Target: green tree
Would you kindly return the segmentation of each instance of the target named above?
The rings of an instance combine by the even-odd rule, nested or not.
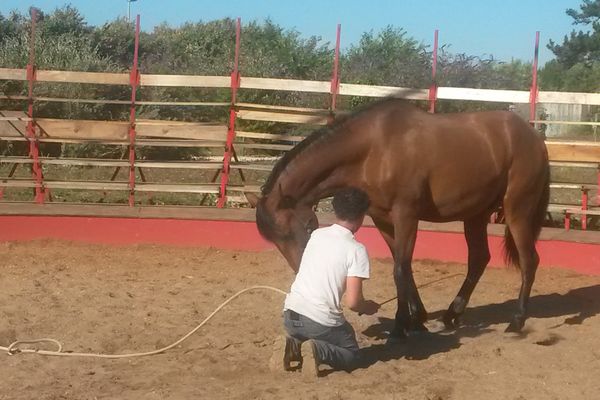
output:
[[[577,31],[573,30],[569,35],[565,35],[562,45],[550,40],[547,47],[555,54],[556,60],[548,63],[540,72],[540,85],[545,89],[593,92],[600,90],[600,82],[598,78],[600,74],[600,0],[583,0],[579,10],[571,9],[566,10],[567,15],[573,18],[573,24],[588,27],[586,31],[581,30]]]
[[[343,60],[342,73],[343,80],[348,82],[365,84],[397,86],[413,88],[421,88],[429,86],[431,73],[431,57],[425,46],[409,36],[404,29],[388,26],[378,33],[370,32],[363,34],[358,44],[351,46]]]

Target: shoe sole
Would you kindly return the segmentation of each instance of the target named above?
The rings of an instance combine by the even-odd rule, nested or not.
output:
[[[315,345],[312,340],[308,340],[302,344],[302,352],[303,356],[302,365],[302,376],[308,379],[313,379],[318,377],[319,371],[319,364],[316,358],[315,349]]]
[[[279,371],[282,369],[285,371],[289,371],[293,369],[291,365],[293,352],[292,345],[292,340],[294,339],[284,336],[280,336],[276,341],[274,345],[273,354],[270,360],[269,364],[271,371]]]

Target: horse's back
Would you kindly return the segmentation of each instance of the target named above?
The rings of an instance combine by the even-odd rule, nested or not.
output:
[[[448,114],[430,114],[417,109],[411,110],[402,106],[401,112],[393,113],[393,107],[386,115],[386,124],[378,123],[381,137],[373,141],[381,156],[372,158],[389,167],[395,165],[393,173],[381,171],[381,176],[387,177],[382,186],[389,187],[390,183],[397,188],[397,196],[419,203],[421,219],[437,221],[464,219],[493,208],[500,202],[507,187],[510,175],[521,175],[520,180],[532,182],[537,181],[547,166],[545,147],[540,135],[515,113],[506,111],[494,111]]]

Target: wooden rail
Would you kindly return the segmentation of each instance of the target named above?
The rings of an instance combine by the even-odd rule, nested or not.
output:
[[[33,141],[27,135],[27,124],[33,123],[35,128],[35,141],[39,143],[95,144],[129,146],[130,121],[69,120],[46,118],[31,118],[21,111],[0,111],[0,140],[13,141]],[[202,147],[220,149],[224,148],[228,135],[228,127],[223,124],[158,120],[146,120],[137,118],[135,147]],[[247,77],[241,76],[238,82],[238,89],[330,94],[335,87],[335,95],[346,96],[381,97],[388,96],[431,102],[432,90],[356,84],[339,82],[337,86],[328,81],[316,81]],[[235,117],[241,120],[295,124],[324,125],[331,119],[333,109],[325,109],[239,102],[182,101],[136,100],[135,105],[159,106],[216,107],[231,106]],[[222,171],[223,163],[216,161],[178,161],[94,159],[39,157],[37,162],[42,166],[67,166],[154,169],[189,169]],[[552,167],[598,168],[600,164],[600,144],[588,141],[570,141],[548,140],[546,144]],[[435,87],[434,99],[513,103],[527,103],[531,101],[531,91],[443,87]],[[130,73],[114,73],[36,70],[35,81],[62,84],[131,85]],[[289,150],[306,136],[290,134],[277,134],[236,129],[232,143],[234,149],[269,150],[283,152]],[[182,87],[231,89],[233,80],[228,76],[207,76],[139,74],[139,87]],[[218,183],[172,184],[136,182],[135,190],[142,192],[159,192],[219,194]],[[600,105],[600,93],[539,92],[535,100],[542,103]],[[50,189],[98,190],[130,190],[126,182],[74,182],[44,180],[44,187]],[[132,105],[131,101],[119,99],[79,99],[33,96],[35,102],[75,102],[93,104]],[[576,208],[572,205],[554,204],[548,210],[569,215],[597,215],[597,210]],[[598,190],[598,185],[553,182],[551,188],[555,190],[577,190],[586,194]],[[0,68],[0,80],[28,81],[28,75],[25,69]],[[27,180],[1,177],[0,187],[36,188],[40,185],[32,179]],[[231,169],[268,172],[272,165],[261,163],[248,163],[232,160]],[[241,195],[233,195],[232,200],[242,201],[244,191],[260,191],[257,185],[228,185],[226,189]],[[29,157],[2,157],[0,163],[12,165],[31,165],[35,162]],[[600,122],[531,120],[538,124],[573,124],[597,126]],[[27,100],[29,96],[17,95],[13,96],[0,93],[0,99],[19,101]],[[336,116],[345,112],[335,109]]]

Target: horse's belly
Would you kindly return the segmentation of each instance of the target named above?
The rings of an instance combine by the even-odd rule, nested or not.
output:
[[[505,189],[505,184],[500,180],[495,179],[482,185],[478,185],[463,187],[450,187],[445,191],[432,191],[432,198],[424,206],[421,219],[433,222],[444,222],[467,219],[479,215],[486,212],[490,212],[499,205]]]

